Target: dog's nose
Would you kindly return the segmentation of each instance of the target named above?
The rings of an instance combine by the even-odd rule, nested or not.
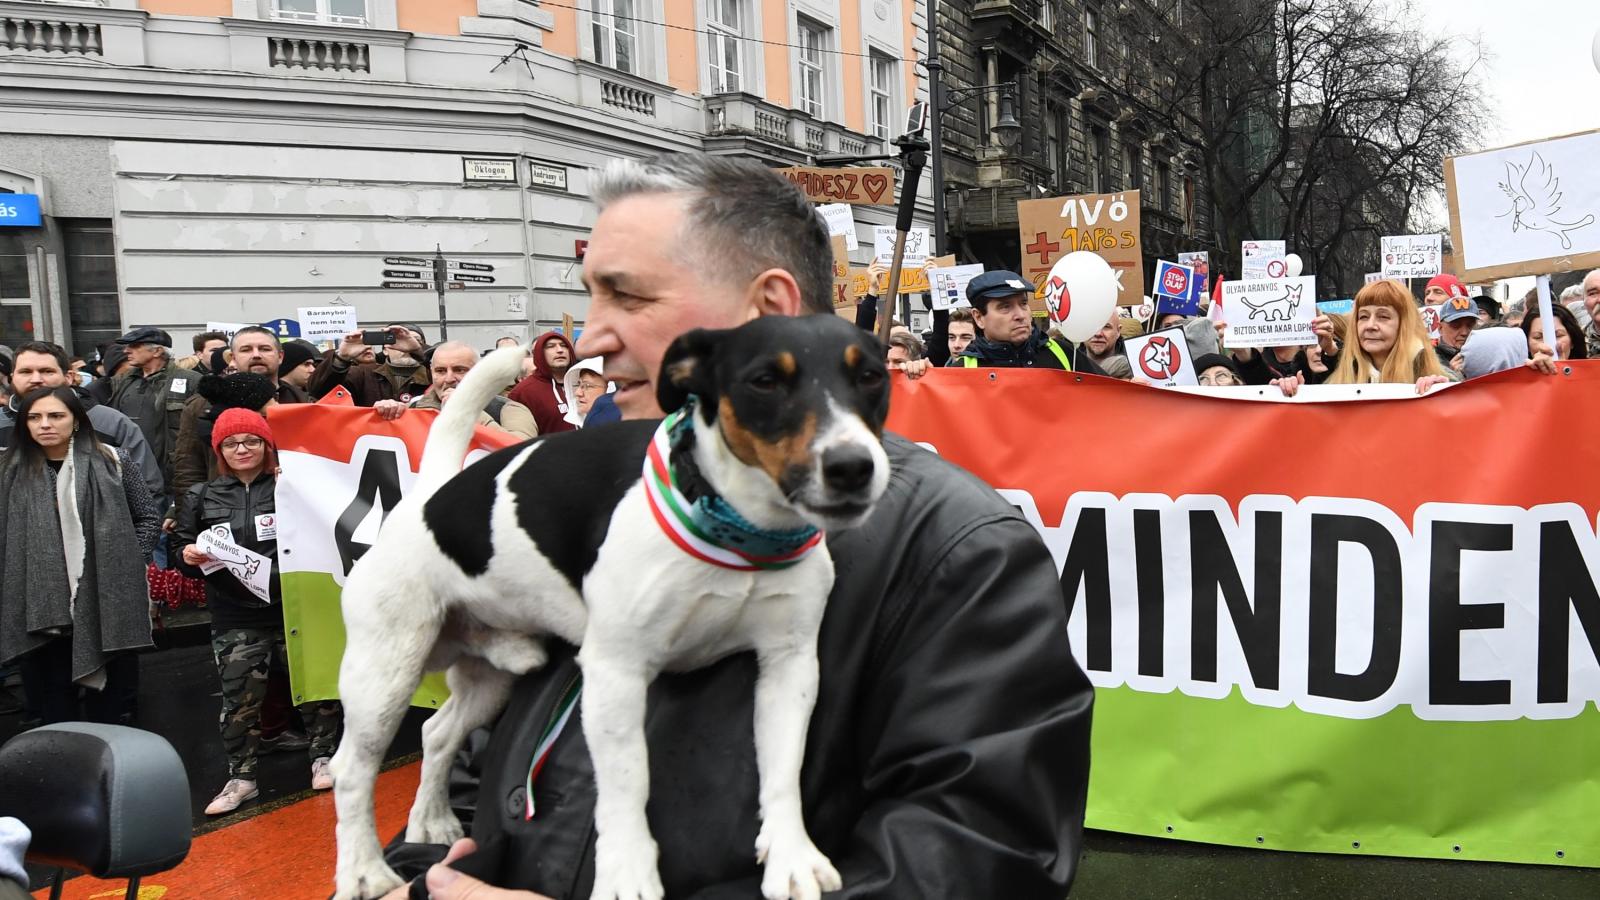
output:
[[[861,491],[869,485],[874,473],[874,460],[866,449],[858,447],[833,447],[824,452],[822,460],[823,481],[829,489],[840,492],[851,493]]]

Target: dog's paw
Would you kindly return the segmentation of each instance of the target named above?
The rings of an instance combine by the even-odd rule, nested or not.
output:
[[[440,812],[419,817],[413,816],[408,822],[405,839],[407,843],[421,843],[436,844],[449,846],[466,835],[456,815],[447,808]]]
[[[406,883],[390,868],[380,861],[371,865],[359,867],[350,871],[339,871],[336,877],[336,889],[332,900],[376,900]]]
[[[590,900],[662,900],[664,893],[656,863],[657,854],[653,839],[642,845],[634,845],[633,850],[607,852],[603,842],[597,848],[596,877]]]
[[[757,861],[765,863],[762,885],[762,893],[766,900],[816,900],[822,892],[838,890],[842,887],[842,879],[828,858],[803,834],[794,839],[777,840],[764,827],[757,840]]]

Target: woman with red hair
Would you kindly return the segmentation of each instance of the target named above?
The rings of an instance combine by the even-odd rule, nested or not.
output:
[[[1392,280],[1382,280],[1367,285],[1355,296],[1347,341],[1335,360],[1328,360],[1332,371],[1327,384],[1414,383],[1419,394],[1438,384],[1455,380],[1439,362],[1413,296],[1403,284]],[[1331,329],[1325,319],[1317,323],[1324,344],[1331,342]]]

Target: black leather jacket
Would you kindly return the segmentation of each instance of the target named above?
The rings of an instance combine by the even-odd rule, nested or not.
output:
[[[203,577],[214,631],[236,628],[282,628],[280,573],[274,524],[269,525],[274,536],[262,537],[258,528],[264,524],[262,517],[270,515],[275,523],[275,476],[263,472],[247,486],[231,474],[225,474],[211,481],[191,486],[181,503],[172,541],[172,555],[181,571],[191,577]],[[235,543],[244,548],[264,555],[272,561],[269,593],[272,603],[261,601],[225,569],[204,577],[200,569],[182,562],[182,549],[196,542],[199,532],[221,524],[229,525]]]
[[[1051,556],[1033,529],[989,487],[926,451],[892,435],[886,440],[894,470],[887,492],[866,525],[827,538],[838,571],[819,639],[820,692],[809,730],[801,789],[810,835],[843,875],[844,889],[829,898],[1060,898],[1066,895],[1079,857],[1088,773],[1092,689],[1068,649],[1066,606]],[[745,652],[698,671],[661,676],[651,687],[645,726],[650,754],[649,822],[660,847],[660,870],[667,897],[712,900],[760,897],[754,842],[758,829],[758,786],[752,727],[755,660]],[[536,817],[523,821],[523,788],[535,745],[577,669],[572,648],[554,643],[548,667],[521,679],[493,732],[476,734],[453,773],[453,800],[481,850],[454,865],[500,887],[532,890],[557,898],[588,898],[594,869],[594,779],[579,716],[574,714],[535,785]],[[445,848],[400,844],[390,850],[390,860],[405,877],[418,876]]]

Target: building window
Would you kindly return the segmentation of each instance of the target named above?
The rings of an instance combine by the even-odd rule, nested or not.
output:
[[[595,0],[591,23],[596,63],[627,73],[637,74],[639,70],[638,18],[635,0]]]
[[[115,339],[122,330],[113,235],[110,220],[60,219],[65,246],[67,303],[74,349],[81,354]]]
[[[1105,193],[1110,190],[1111,180],[1110,140],[1108,131],[1104,126],[1096,125],[1091,127],[1091,152],[1093,156],[1091,163],[1090,170],[1093,181],[1092,192]]]
[[[1099,67],[1099,40],[1100,24],[1098,10],[1092,6],[1086,6],[1084,12],[1084,60],[1090,67]]]
[[[870,132],[875,137],[886,140],[891,137],[890,131],[894,106],[893,102],[896,66],[895,61],[886,55],[873,51],[870,58]]]
[[[742,91],[742,38],[744,23],[743,0],[708,0],[707,27],[708,56],[712,89],[716,94]]]
[[[1054,33],[1056,20],[1055,7],[1055,0],[1041,0],[1038,14],[1037,23],[1040,28],[1049,33]]]
[[[1068,181],[1067,136],[1069,132],[1066,110],[1057,104],[1049,104],[1046,113],[1046,164],[1052,174],[1053,186],[1058,190],[1065,189]]]
[[[279,20],[362,27],[369,25],[367,4],[366,0],[273,0],[272,17]]]
[[[1157,166],[1157,174],[1158,180],[1157,187],[1160,195],[1159,200],[1159,207],[1164,212],[1171,212],[1171,162],[1163,162]]]
[[[1127,190],[1141,190],[1143,186],[1142,178],[1143,174],[1142,153],[1136,144],[1129,143],[1124,146],[1124,168]]]
[[[800,17],[798,21],[799,53],[799,103],[802,111],[816,118],[823,118],[825,113],[824,93],[825,85],[824,57],[827,46],[828,29],[824,26]]]

